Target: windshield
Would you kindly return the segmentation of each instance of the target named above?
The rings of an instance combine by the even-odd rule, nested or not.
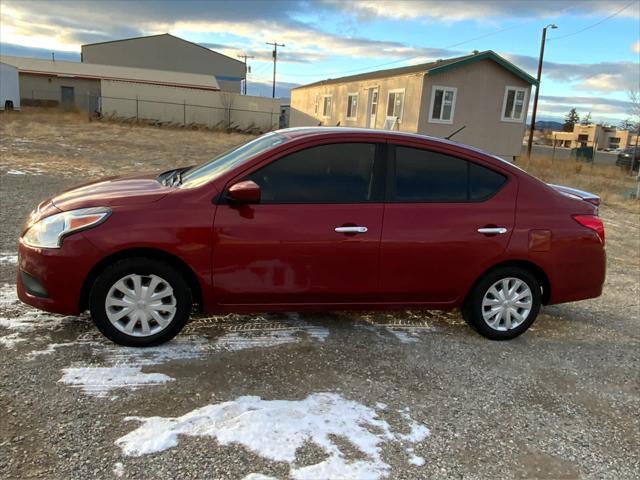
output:
[[[186,188],[194,188],[205,184],[219,177],[237,166],[262,153],[286,141],[287,137],[276,132],[272,132],[257,138],[247,143],[232,149],[216,157],[212,160],[199,166],[193,168],[183,174],[181,187]]]

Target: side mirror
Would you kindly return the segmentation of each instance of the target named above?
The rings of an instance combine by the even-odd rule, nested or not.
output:
[[[228,200],[234,203],[251,204],[260,203],[261,191],[259,186],[253,181],[247,180],[245,181],[241,181],[232,185],[228,190],[227,197]]]

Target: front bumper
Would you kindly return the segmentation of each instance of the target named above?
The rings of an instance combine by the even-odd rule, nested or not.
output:
[[[26,245],[20,238],[17,281],[17,291],[19,299],[23,302],[36,308],[54,313],[77,315],[82,311],[81,300],[82,289],[91,269],[100,260],[99,252],[80,232],[65,238],[61,248],[57,249],[36,248]]]

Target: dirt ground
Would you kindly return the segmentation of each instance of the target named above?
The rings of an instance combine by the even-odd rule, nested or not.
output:
[[[275,478],[456,478],[632,479],[640,472],[640,381],[640,222],[637,205],[620,200],[601,209],[607,231],[608,276],[603,296],[597,299],[545,308],[529,332],[510,342],[489,342],[471,331],[456,312],[401,312],[390,314],[343,313],[208,317],[196,317],[177,339],[164,346],[142,350],[119,348],[99,336],[88,317],[61,317],[36,311],[19,303],[15,296],[16,243],[21,223],[40,200],[74,184],[104,176],[199,163],[249,138],[241,135],[88,122],[76,116],[16,115],[0,119],[0,409],[0,478],[241,478],[252,480]]]

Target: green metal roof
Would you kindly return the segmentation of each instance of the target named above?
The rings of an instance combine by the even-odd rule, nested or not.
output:
[[[537,80],[526,72],[507,60],[491,50],[480,52],[474,55],[460,58],[456,61],[440,65],[436,65],[426,70],[429,75],[433,75],[462,66],[479,60],[489,59],[494,61],[515,75],[533,85],[538,85]]]

